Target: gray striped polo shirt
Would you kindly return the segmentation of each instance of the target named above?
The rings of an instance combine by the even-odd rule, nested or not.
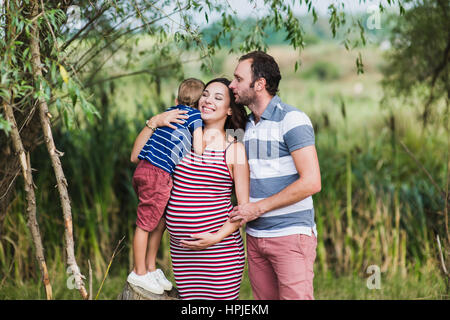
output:
[[[276,94],[272,99],[263,113],[259,122],[255,124],[253,114],[251,114],[247,123],[244,137],[244,141],[250,169],[250,202],[255,202],[271,196],[279,192],[299,178],[291,153],[295,150],[315,144],[315,135],[310,119],[305,113],[289,105],[283,103]],[[312,197],[310,196],[296,203],[267,212],[260,217],[247,224],[246,232],[255,237],[276,237],[294,234],[304,234],[311,235],[312,230],[317,235],[316,226],[314,220],[314,210]]]

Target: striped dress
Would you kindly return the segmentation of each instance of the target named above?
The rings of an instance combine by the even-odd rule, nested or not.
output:
[[[207,150],[200,156],[190,151],[174,169],[174,182],[171,197],[166,210],[166,222],[170,237],[170,247],[173,270],[176,283],[181,299],[238,299],[241,281],[245,262],[243,240],[238,229],[220,242],[203,250],[194,250],[183,248],[180,244],[180,240],[192,240],[189,235],[197,233],[208,232],[214,233],[219,230],[227,220],[232,209],[231,196],[233,182],[225,161],[225,151]]]

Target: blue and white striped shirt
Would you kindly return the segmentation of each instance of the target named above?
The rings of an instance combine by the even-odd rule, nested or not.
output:
[[[183,105],[177,105],[169,108],[165,111],[169,111],[174,109],[187,110],[189,118],[185,120],[184,124],[174,123],[177,129],[175,130],[166,126],[165,127],[157,128],[145,145],[138,156],[139,159],[148,161],[155,166],[160,168],[172,174],[175,167],[191,148],[192,144],[192,137],[194,130],[203,125],[200,111],[196,109]]]
[[[315,144],[315,137],[312,124],[308,116],[298,109],[283,103],[278,96],[274,96],[263,113],[259,122],[255,124],[253,114],[251,114],[247,123],[244,137],[244,141],[250,169],[250,202],[255,202],[269,197],[281,191],[299,178],[291,153],[295,150]],[[255,237],[276,237],[294,234],[304,234],[311,235],[312,230],[317,235],[316,226],[314,220],[314,210],[312,197],[310,196],[296,203],[267,212],[257,219],[247,223],[247,233]]]

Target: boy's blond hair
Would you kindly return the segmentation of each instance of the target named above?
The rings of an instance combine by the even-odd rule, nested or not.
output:
[[[200,98],[204,89],[205,85],[201,80],[194,78],[188,78],[183,81],[180,85],[178,89],[178,95],[177,99],[179,104],[186,105],[194,108],[198,108],[198,101]]]

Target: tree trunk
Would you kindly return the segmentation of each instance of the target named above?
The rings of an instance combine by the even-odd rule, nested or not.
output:
[[[29,156],[28,152],[26,156],[20,135],[17,126],[11,105],[5,102],[3,104],[7,121],[11,124],[11,133],[13,145],[15,152],[20,160],[20,163],[24,180],[24,188],[26,193],[27,207],[28,226],[31,232],[35,250],[36,258],[38,262],[41,273],[42,279],[46,293],[47,300],[52,300],[52,289],[49,278],[40,231],[36,216],[36,200]]]
[[[88,294],[85,288],[83,280],[84,276],[81,274],[75,258],[74,248],[73,231],[71,207],[67,187],[67,183],[59,157],[63,155],[56,149],[52,134],[49,116],[48,106],[46,101],[42,96],[38,100],[38,104],[40,120],[44,135],[44,138],[55,174],[63,212],[65,228],[65,238],[67,257],[67,262],[74,277],[76,287],[80,292],[83,299],[88,299]],[[30,50],[32,57],[31,61],[34,80],[36,82],[40,81],[40,86],[39,90],[43,90],[42,81],[43,77],[41,67],[39,40],[39,28],[38,19],[34,19],[30,44]],[[39,13],[39,1],[36,0],[31,3],[32,9],[32,18],[35,18]]]
[[[160,295],[152,293],[141,288],[130,284],[127,281],[122,292],[118,297],[118,300],[180,300],[179,296],[178,291],[175,286],[170,292],[165,291]]]

